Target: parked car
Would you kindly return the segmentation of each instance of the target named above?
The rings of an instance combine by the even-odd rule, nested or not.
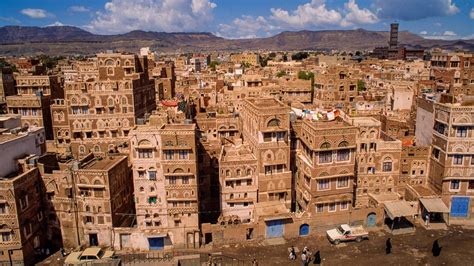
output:
[[[355,240],[356,242],[360,242],[365,239],[368,239],[368,232],[361,226],[352,227],[347,224],[342,224],[336,228],[327,231],[327,237],[330,242],[336,245],[338,245],[340,242],[351,241]]]
[[[90,247],[92,248],[87,248],[83,251],[79,252],[73,252],[68,255],[65,260],[64,264],[67,265],[78,265],[89,262],[111,259],[114,257],[114,251],[105,251],[100,248],[96,247]]]

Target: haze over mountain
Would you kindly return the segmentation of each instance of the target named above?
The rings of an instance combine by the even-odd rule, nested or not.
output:
[[[140,47],[148,46],[152,49],[164,52],[182,51],[180,52],[195,51],[226,50],[225,51],[262,49],[271,50],[356,50],[371,49],[381,46],[387,46],[389,32],[371,31],[362,29],[352,30],[297,31],[293,32],[288,31],[266,38],[244,39],[225,39],[206,32],[174,33],[143,31],[138,30],[116,35],[97,35],[74,26],[31,27],[13,26],[0,27],[0,55],[28,55],[41,53],[52,54],[92,54],[102,51],[113,49],[136,52]],[[474,50],[474,40],[454,40],[450,41],[425,39],[413,33],[402,31],[399,35],[399,43],[410,46],[427,48],[438,47],[449,49],[457,49]]]

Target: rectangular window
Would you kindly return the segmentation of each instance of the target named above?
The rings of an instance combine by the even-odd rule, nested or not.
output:
[[[468,131],[467,127],[463,126],[464,127],[457,127],[456,133],[456,137],[463,138],[467,137],[467,131]]]
[[[272,174],[272,166],[265,166],[265,174],[268,175]]]
[[[183,177],[182,178],[182,184],[189,184],[189,177],[185,176]]]
[[[145,171],[139,171],[137,172],[138,174],[139,179],[140,178],[144,178],[145,176]]]
[[[391,172],[392,170],[392,162],[383,162],[383,172]]]
[[[276,132],[276,135],[277,141],[285,141],[286,132]]]
[[[325,163],[331,163],[332,161],[332,151],[322,151],[324,152],[319,152],[319,162],[320,164]]]
[[[318,213],[322,213],[324,209],[324,205],[322,204],[317,204],[316,207],[316,212]]]
[[[337,153],[337,160],[340,161],[348,161],[350,156],[350,150],[346,149],[342,150],[338,150]]]
[[[181,150],[177,153],[179,153],[179,159],[184,160],[188,159],[188,151],[184,150]]]
[[[435,159],[439,159],[440,155],[440,150],[435,148],[434,147],[432,154],[432,155]]]
[[[3,232],[1,233],[2,237],[2,242],[7,242],[11,241],[11,233],[9,232]]]
[[[176,202],[172,202],[172,207],[178,207],[178,203]]]
[[[337,180],[337,188],[345,188],[349,187],[349,177],[339,177]]]
[[[474,155],[471,155],[471,165],[474,165]]]
[[[93,222],[93,217],[91,216],[85,216],[85,223],[88,224],[92,224]]]
[[[272,133],[265,133],[263,134],[264,140],[264,142],[271,142],[272,140]]]
[[[336,203],[329,203],[328,207],[328,211],[331,212],[335,212],[336,210]]]
[[[153,153],[152,149],[139,149],[138,152],[138,157],[141,158],[153,158]]]
[[[443,135],[445,134],[446,125],[445,127],[445,125],[441,123],[436,121],[434,126],[434,130],[439,133]]]
[[[174,152],[171,150],[165,150],[164,153],[165,160],[173,160],[173,158]]]
[[[470,190],[474,190],[474,180],[469,180],[468,185],[468,189]]]
[[[370,174],[375,174],[375,167],[367,167],[367,173]]]
[[[152,170],[149,170],[148,173],[149,180],[156,180],[156,171]]]
[[[6,214],[7,212],[7,207],[5,203],[0,203],[0,214]]]
[[[172,183],[173,185],[176,184],[176,177],[172,176],[169,178],[169,182],[170,186]]]
[[[190,202],[189,201],[185,201],[185,207],[189,207],[190,206]]]
[[[460,188],[460,180],[451,180],[450,185],[450,190],[459,190]]]
[[[454,155],[453,158],[453,165],[462,165],[463,163],[463,156],[461,155]]]
[[[154,203],[152,204],[156,204],[157,200],[157,197],[155,196],[151,197],[148,198],[148,203],[150,204]]]
[[[340,210],[347,210],[348,208],[348,202],[344,201],[340,203]]]
[[[28,195],[26,195],[21,198],[20,199],[20,205],[22,210],[28,207]]]
[[[330,189],[330,180],[328,179],[323,179],[318,181],[318,190],[326,190]]]

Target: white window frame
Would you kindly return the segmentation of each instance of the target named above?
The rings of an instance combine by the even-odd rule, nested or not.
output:
[[[326,191],[331,189],[331,180],[329,179],[321,179],[319,180],[318,181],[318,191]],[[327,181],[328,185],[327,188],[321,188],[321,185],[322,181]]]
[[[341,212],[343,210],[348,210],[349,208],[349,202],[346,201],[340,202],[339,206],[340,204],[340,208]],[[343,205],[344,203],[346,207],[344,208],[343,209]]]
[[[461,185],[461,180],[457,179],[454,179],[450,181],[449,186],[449,191],[460,191]],[[457,181],[458,183],[458,184],[457,188],[452,188],[452,186],[454,182],[452,181]]]

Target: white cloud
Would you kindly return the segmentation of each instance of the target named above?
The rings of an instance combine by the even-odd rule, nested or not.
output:
[[[221,37],[237,39],[254,38],[261,36],[268,36],[272,34],[276,31],[280,29],[279,27],[274,25],[270,24],[268,20],[261,16],[256,17],[243,15],[241,18],[237,18],[233,20],[231,24],[220,24],[219,27],[218,32],[216,32],[216,35]]]
[[[419,34],[423,35],[427,35],[428,33],[428,32],[424,30],[425,31],[421,31]]]
[[[445,36],[457,36],[457,34],[455,32],[451,31],[446,31],[442,34]]]
[[[67,10],[74,12],[80,13],[83,12],[89,12],[90,10],[90,9],[84,6],[72,6]]]
[[[311,2],[301,5],[300,5],[294,10],[290,12],[286,10],[279,8],[272,8],[271,11],[272,14],[270,18],[281,25],[285,26],[289,28],[300,28],[310,26],[331,25],[335,25],[341,22],[342,17],[340,13],[333,9],[328,9],[325,4],[325,0],[312,0]]]
[[[28,9],[23,9],[19,12],[22,14],[35,19],[51,17],[53,15],[44,10],[45,9],[40,9],[26,8]]]
[[[474,8],[472,8],[470,12],[469,17],[472,19],[474,19]]]
[[[94,32],[105,33],[121,33],[133,30],[168,31],[191,31],[209,29],[209,24],[213,19],[212,11],[217,5],[209,0],[111,0],[105,4],[105,10],[97,12],[95,17],[86,28]]]
[[[47,25],[45,26],[47,27],[62,26],[64,26],[66,25],[58,21],[55,22],[51,24]]]
[[[0,16],[0,21],[12,24],[21,24],[21,21],[18,20],[12,17],[4,17]]]
[[[456,35],[458,34],[453,31],[449,31],[449,30],[441,33],[437,32],[432,33],[434,34],[428,35],[424,35],[423,37],[427,39],[431,39],[448,40],[467,39],[468,39],[472,36],[462,36]]]
[[[347,26],[351,26],[355,24],[373,24],[379,21],[378,17],[372,12],[366,8],[362,9],[361,10],[355,1],[356,0],[350,0],[344,5],[347,12],[348,12],[345,16],[343,20],[341,22],[341,26],[345,27]]]
[[[416,20],[430,17],[441,16],[446,16],[453,15],[459,12],[459,8],[450,0],[379,0],[375,0],[373,7],[377,10],[377,14],[380,18],[408,20]]]

